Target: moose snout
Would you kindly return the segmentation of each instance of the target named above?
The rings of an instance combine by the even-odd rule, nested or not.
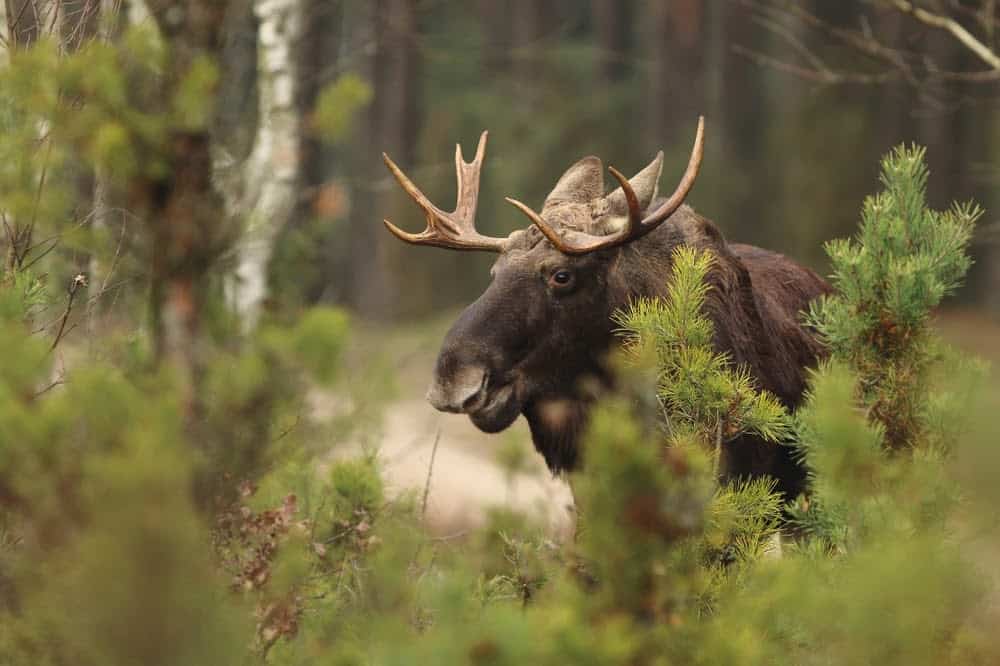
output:
[[[481,366],[464,366],[446,377],[437,372],[433,381],[427,392],[426,397],[432,406],[441,411],[459,413],[464,413],[472,411],[482,402],[485,397],[489,376],[487,369]]]

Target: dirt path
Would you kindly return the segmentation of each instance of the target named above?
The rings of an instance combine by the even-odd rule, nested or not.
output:
[[[565,482],[552,477],[531,447],[527,426],[521,419],[511,431],[497,437],[478,432],[466,417],[438,413],[422,400],[407,399],[393,404],[387,409],[381,451],[386,479],[393,490],[417,489],[421,494],[426,484],[432,455],[434,459],[427,502],[428,521],[437,533],[455,531],[480,523],[488,509],[499,506],[512,508],[530,515],[549,527],[555,533],[565,533],[571,525],[569,509],[572,505],[572,497]],[[510,475],[495,459],[499,446],[515,446],[525,449],[523,470]],[[439,444],[434,454],[435,439]]]
[[[554,536],[566,535],[572,531],[572,496],[566,481],[552,477],[533,448],[526,422],[521,418],[507,431],[498,435],[488,435],[477,430],[465,416],[437,412],[423,399],[426,387],[431,377],[437,349],[450,317],[424,325],[397,329],[391,333],[363,332],[356,362],[360,377],[376,355],[386,365],[395,385],[395,399],[383,407],[380,434],[376,442],[388,488],[394,494],[414,489],[422,497],[427,480],[436,439],[438,443],[433,462],[427,502],[427,522],[437,534],[451,534],[481,523],[491,508],[506,507],[522,512],[548,527]],[[517,473],[511,474],[497,461],[500,453],[520,459]],[[335,407],[336,398],[320,397],[316,405],[319,415]],[[358,453],[360,443],[336,448],[335,455]]]

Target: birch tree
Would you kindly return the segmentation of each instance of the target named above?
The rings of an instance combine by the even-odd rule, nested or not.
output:
[[[245,329],[252,329],[258,321],[261,306],[267,295],[267,270],[278,234],[289,219],[295,207],[301,160],[300,151],[301,119],[295,104],[296,96],[295,45],[302,31],[302,0],[253,0],[253,11],[259,23],[257,40],[258,52],[258,122],[253,148],[242,170],[242,181],[238,197],[229,199],[230,212],[247,221],[246,232],[238,244],[236,268],[228,286],[229,301],[242,320]]]

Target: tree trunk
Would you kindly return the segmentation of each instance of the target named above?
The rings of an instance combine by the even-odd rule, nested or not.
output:
[[[7,31],[7,49],[9,54],[31,47],[39,38],[40,30],[39,9],[35,0],[4,0],[5,20]],[[7,268],[19,268],[32,246],[33,224],[20,225],[17,220],[6,218],[4,222],[13,229],[4,259]]]
[[[510,65],[511,27],[509,21],[509,13],[508,2],[503,2],[496,0],[477,0],[477,13],[481,32],[483,36],[483,58],[485,74],[492,78],[506,71]]]
[[[300,0],[254,0],[254,13],[258,21],[258,121],[254,145],[244,169],[243,198],[239,205],[239,214],[249,221],[237,249],[237,265],[229,293],[230,301],[246,329],[254,329],[259,318],[261,307],[267,296],[267,270],[278,234],[288,221],[295,207],[300,166],[300,120],[296,103],[295,51],[302,27],[302,4]]]
[[[59,22],[60,42],[63,51],[68,54],[76,52],[88,41],[97,38],[101,14],[101,0],[59,0]],[[99,200],[97,191],[99,186],[94,171],[79,159],[71,159],[68,167],[71,171],[75,188],[75,220],[82,221],[91,218],[91,229],[98,230],[105,221],[105,211],[96,209],[99,201],[103,204],[103,191]],[[74,274],[87,273],[92,285],[97,276],[90,272],[93,262],[93,255],[85,252],[82,256],[74,254],[75,263]]]
[[[131,186],[136,206],[150,227],[154,245],[151,278],[151,312],[155,354],[158,362],[170,368],[178,384],[182,407],[190,425],[199,413],[197,386],[204,364],[200,331],[204,302],[208,289],[207,273],[222,248],[227,233],[220,221],[225,219],[223,203],[214,188],[210,126],[173,127],[169,132],[161,153],[169,166],[164,177],[158,179],[140,178]],[[165,67],[161,103],[165,107],[196,61],[206,57],[217,63],[222,49],[221,30],[225,16],[225,3],[200,0],[149,0],[147,4],[169,48],[170,57]]]
[[[649,117],[646,122],[649,145],[666,145],[679,127],[688,128],[703,110],[702,73],[703,6],[700,0],[670,0],[653,4],[646,9],[647,15],[642,18],[646,27],[644,38],[649,45],[649,52],[652,59],[649,86],[650,94]]]
[[[338,150],[316,134],[309,122],[305,121],[300,137],[301,168],[300,179],[302,195],[293,218],[296,223],[312,223],[317,217],[323,221],[323,233],[316,238],[322,263],[315,281],[304,287],[303,294],[305,302],[315,302],[323,298],[341,302],[346,298],[348,259],[342,243],[337,243],[346,205],[344,179],[337,178]],[[303,0],[303,31],[296,57],[298,81],[297,86],[297,105],[300,118],[311,119],[322,90],[338,78],[344,16],[344,3],[325,0]]]
[[[614,83],[622,80],[628,70],[626,61],[630,36],[629,29],[632,24],[630,14],[632,3],[619,0],[591,0],[591,18],[598,48],[597,63],[601,78],[608,83]]]
[[[371,4],[370,22],[375,50],[369,78],[374,84],[374,99],[362,142],[356,148],[364,153],[361,158],[362,168],[355,183],[351,217],[353,222],[346,240],[349,249],[351,286],[349,302],[364,316],[375,319],[386,318],[394,309],[388,286],[387,235],[376,221],[392,216],[390,203],[403,201],[394,191],[392,198],[374,190],[372,184],[384,180],[384,169],[378,156],[381,151],[388,152],[402,164],[412,163],[419,124],[419,77],[420,57],[417,41],[417,0],[377,0]]]
[[[510,19],[512,30],[511,40],[512,72],[516,86],[516,103],[525,107],[529,111],[535,107],[533,96],[537,96],[536,89],[538,83],[544,76],[544,68],[541,56],[544,30],[542,4],[534,0],[512,0]]]

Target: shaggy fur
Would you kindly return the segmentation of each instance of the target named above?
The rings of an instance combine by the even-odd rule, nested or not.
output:
[[[662,297],[666,291],[674,249],[682,244],[711,251],[716,257],[705,311],[715,325],[715,347],[749,369],[760,387],[773,393],[790,409],[801,403],[808,370],[823,354],[822,348],[802,323],[801,314],[811,300],[831,290],[818,275],[779,254],[748,245],[727,244],[717,227],[685,205],[653,232],[625,246],[572,257],[561,255],[535,228],[513,233],[492,271],[494,280],[481,297],[463,312],[444,340],[435,374],[435,387],[445,394],[464,368],[484,368],[483,390],[452,411],[464,411],[480,429],[492,433],[507,428],[520,413],[528,420],[535,446],[554,473],[575,468],[581,461],[581,437],[593,399],[614,384],[604,361],[617,341],[610,315],[638,297]],[[793,460],[790,449],[747,436],[725,444],[723,466],[726,478],[772,476],[787,498],[802,491],[806,474]],[[600,230],[617,224],[613,211],[580,201],[560,201],[542,211],[547,220],[565,229]],[[571,272],[572,283],[564,287],[551,278],[559,269]]]

